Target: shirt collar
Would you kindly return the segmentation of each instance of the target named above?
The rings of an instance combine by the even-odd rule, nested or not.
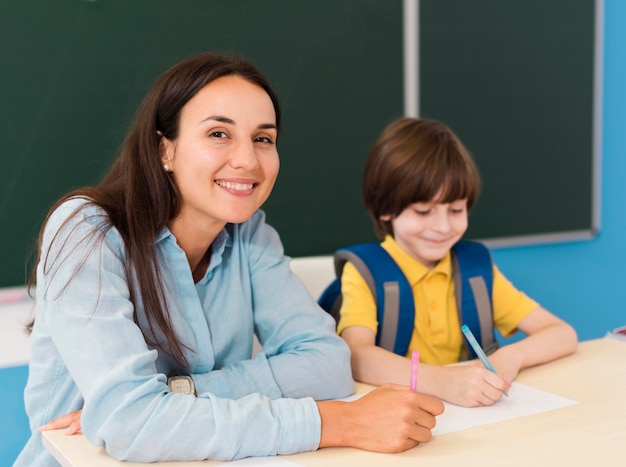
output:
[[[225,249],[232,246],[232,234],[233,224],[227,224],[217,235],[212,244],[211,257],[207,274],[222,262],[223,254]],[[162,242],[170,242],[179,249],[176,238],[166,225],[156,236],[156,243],[157,245]]]
[[[447,277],[451,277],[452,270],[451,263],[451,254],[449,251],[437,264],[432,270],[427,267],[413,257],[400,247],[393,237],[387,235],[382,243],[383,248],[388,252],[397,263],[409,282],[413,286],[422,280],[427,276],[433,276],[438,274],[442,274]]]
[[[232,224],[227,224],[218,234],[213,243],[213,251],[218,251],[222,252],[226,246],[232,246],[232,237],[229,231],[232,230]],[[166,225],[156,236],[155,244],[158,244],[168,238],[172,238],[172,240],[176,242],[176,239],[172,233]]]

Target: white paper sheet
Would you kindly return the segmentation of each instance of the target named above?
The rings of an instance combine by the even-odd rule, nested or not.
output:
[[[504,397],[492,406],[468,408],[445,403],[445,410],[443,414],[437,417],[437,424],[432,431],[433,435],[439,435],[516,418],[578,404],[578,402],[519,383],[514,383],[509,391],[509,397]]]

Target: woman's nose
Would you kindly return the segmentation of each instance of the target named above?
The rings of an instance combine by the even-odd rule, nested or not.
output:
[[[254,145],[252,142],[242,142],[233,148],[233,152],[231,153],[230,164],[233,167],[238,168],[242,168],[247,170],[251,170],[257,167],[258,163],[258,159]]]

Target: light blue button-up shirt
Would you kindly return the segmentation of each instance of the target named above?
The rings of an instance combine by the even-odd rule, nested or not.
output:
[[[321,423],[315,400],[346,397],[354,391],[347,346],[335,335],[333,319],[319,308],[290,268],[276,231],[266,224],[261,210],[245,223],[226,226],[213,243],[210,264],[204,278],[195,284],[185,254],[170,231],[164,228],[156,240],[160,270],[174,329],[184,345],[189,368],[181,370],[168,355],[147,345],[141,330],[135,322],[126,278],[123,241],[117,229],[103,230],[103,211],[76,198],[63,204],[50,218],[43,235],[42,258],[38,266],[36,314],[28,382],[24,395],[33,433],[15,466],[58,465],[43,447],[37,427],[70,411],[83,408],[81,426],[90,443],[104,447],[114,458],[142,462],[173,460],[230,459],[314,450],[319,446]],[[165,379],[171,371],[192,374],[199,397],[169,393]],[[141,302],[135,305],[141,328],[150,336]],[[254,333],[258,336],[264,351],[251,358]],[[77,208],[82,208],[77,216],[70,217]]]

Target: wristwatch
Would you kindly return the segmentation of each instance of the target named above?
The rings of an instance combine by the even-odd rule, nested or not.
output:
[[[167,384],[169,388],[172,393],[183,394],[191,394],[197,397],[196,389],[192,377],[188,376],[170,376],[167,380]]]

